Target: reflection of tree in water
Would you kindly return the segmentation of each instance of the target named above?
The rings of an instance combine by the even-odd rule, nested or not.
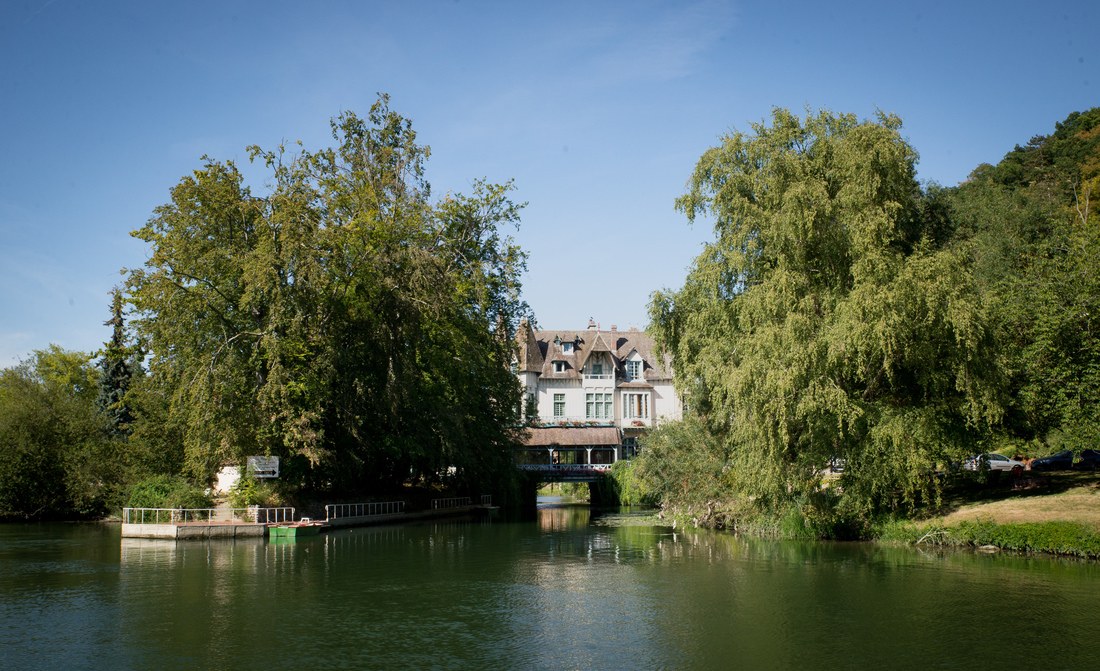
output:
[[[589,522],[591,513],[588,505],[561,504],[542,507],[538,509],[538,527],[544,531],[561,531],[586,527]]]

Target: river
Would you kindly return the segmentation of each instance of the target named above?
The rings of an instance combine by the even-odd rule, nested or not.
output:
[[[80,524],[0,525],[0,668],[17,670],[124,669],[776,669],[952,669],[1100,669],[1100,563],[1072,560],[963,552],[934,552],[861,543],[800,543],[751,540],[724,534],[637,525],[629,513],[599,515],[580,505],[543,504],[535,521],[454,521],[346,530],[302,540],[181,542],[120,539],[117,525]]]

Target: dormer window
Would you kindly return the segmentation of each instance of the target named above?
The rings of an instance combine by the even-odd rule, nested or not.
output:
[[[582,370],[585,378],[590,379],[610,380],[613,379],[613,365],[609,357],[606,352],[598,352],[590,357],[584,362]]]
[[[553,361],[553,373],[565,373],[565,361]]]
[[[642,367],[642,361],[637,360],[626,361],[626,375],[629,381],[640,380]]]
[[[574,343],[566,341],[561,343],[563,353],[568,354],[572,354],[574,351]]]

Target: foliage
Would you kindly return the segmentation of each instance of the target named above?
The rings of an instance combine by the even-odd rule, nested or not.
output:
[[[157,475],[142,480],[131,486],[127,506],[137,508],[207,508],[212,506],[212,499],[203,489],[193,484],[184,477],[176,475]]]
[[[967,547],[993,546],[1001,549],[1024,552],[1042,552],[1054,554],[1096,558],[1100,558],[1100,534],[1080,523],[1055,521],[1043,522],[1000,524],[984,519],[973,521],[966,521],[953,526],[932,525],[928,526],[911,523],[895,522],[881,526],[876,533],[880,540],[907,543]]]
[[[591,488],[589,483],[577,483],[563,482],[560,486],[562,496],[568,499],[579,501],[591,501]]]
[[[853,511],[910,506],[938,495],[938,483],[931,475],[937,464],[960,458],[1000,415],[998,387],[984,305],[971,281],[968,248],[946,244],[950,229],[939,196],[925,196],[914,179],[915,152],[900,136],[900,119],[882,114],[875,122],[823,112],[800,119],[784,110],[774,111],[771,125],[755,124],[752,133],[733,133],[703,155],[678,206],[691,219],[713,217],[715,238],[696,260],[682,289],[655,294],[649,310],[658,344],[675,355],[677,382],[697,417],[689,433],[647,451],[654,461],[646,473],[657,488],[679,502],[738,494],[766,510],[780,511],[820,490],[820,473],[835,457],[846,460],[841,501]]]
[[[728,463],[721,445],[712,438],[699,417],[690,415],[680,422],[664,423],[644,437],[639,454],[632,462],[632,470],[641,490],[659,501],[663,505],[704,506],[729,495]]]
[[[69,352],[53,346],[34,352],[31,358],[14,367],[0,371],[0,515],[30,518],[97,515],[117,501],[124,469],[120,467],[119,443],[107,438],[107,427],[95,404],[99,374],[85,353]]]
[[[1100,427],[1100,250],[1100,233],[1094,213],[1100,186],[1100,107],[1071,115],[1049,136],[1036,136],[1024,147],[1017,146],[996,166],[981,165],[950,197],[954,216],[976,251],[975,279],[986,295],[997,340],[997,365],[1006,378],[1006,412],[1003,430],[1009,440],[1045,442],[1044,454],[1061,449],[1078,450],[1093,446]]]
[[[117,436],[127,433],[133,420],[132,410],[125,397],[135,373],[140,373],[140,348],[131,348],[127,343],[123,312],[123,298],[120,290],[116,289],[112,292],[111,319],[104,324],[112,327],[112,335],[103,352],[99,363],[100,375],[98,394],[96,401],[97,407],[108,419],[113,434]]]
[[[512,474],[509,448],[514,444],[518,388],[508,369],[512,331],[527,308],[518,295],[526,256],[500,229],[518,222],[520,206],[508,199],[511,186],[476,182],[471,196],[448,195],[433,205],[423,174],[428,148],[418,145],[410,121],[391,111],[383,95],[364,120],[349,112],[331,121],[335,147],[296,155],[250,147],[250,156],[268,170],[269,193],[255,196],[234,163],[210,160],[171,190],[171,197],[135,235],[150,244],[152,252],[145,268],[130,270],[126,285],[136,312],[133,326],[150,347],[152,384],[145,388],[147,407],[162,417],[182,445],[186,467],[196,476],[208,477],[223,463],[239,462],[249,454],[271,454],[302,465],[299,484],[315,488],[368,489],[413,480],[461,486],[506,481]],[[134,430],[150,438],[138,419]]]
[[[128,429],[126,440],[127,456],[136,478],[157,474],[179,474],[184,472],[183,431],[183,418],[170,412],[170,399],[172,392],[162,376],[143,375],[133,379],[125,397],[127,405],[132,409],[134,418]]]
[[[277,507],[283,505],[282,500],[272,483],[260,480],[249,474],[241,476],[230,490],[228,499],[231,508],[243,508],[256,505],[264,507]]]
[[[656,493],[648,490],[638,474],[637,462],[633,460],[620,460],[614,463],[607,476],[613,484],[617,499],[621,505],[634,506],[650,506],[659,502]]]

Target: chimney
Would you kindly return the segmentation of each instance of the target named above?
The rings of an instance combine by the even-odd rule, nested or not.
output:
[[[592,331],[594,331],[598,329],[596,322],[590,317],[587,328],[587,330]]]

